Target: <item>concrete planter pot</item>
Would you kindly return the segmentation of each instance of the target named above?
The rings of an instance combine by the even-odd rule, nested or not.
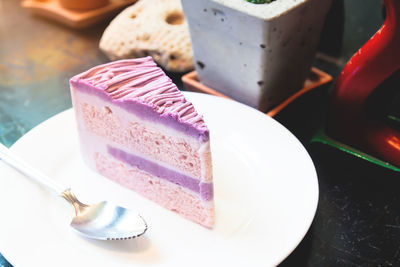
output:
[[[312,64],[326,14],[331,4],[331,0],[277,0],[268,4],[254,4],[241,0],[182,0],[183,10],[188,21],[195,61],[195,66],[200,82],[236,100],[256,108],[264,112],[280,103],[293,93],[301,88]]]

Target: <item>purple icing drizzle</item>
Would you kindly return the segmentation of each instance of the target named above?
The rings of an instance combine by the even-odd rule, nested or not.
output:
[[[107,146],[108,153],[115,158],[130,165],[139,169],[147,172],[160,178],[179,185],[191,190],[196,193],[200,194],[200,196],[203,200],[208,201],[213,199],[213,183],[203,183],[198,180],[186,175],[167,168],[162,166],[158,164],[135,155],[131,154],[119,149],[109,146]]]
[[[157,121],[175,128],[198,138],[203,141],[209,140],[209,132],[201,115],[197,113],[192,104],[185,99],[183,95],[176,86],[155,63],[151,57],[122,60],[112,62],[94,67],[86,71],[71,78],[70,83],[78,90],[90,94],[96,95],[142,117],[152,121]]]

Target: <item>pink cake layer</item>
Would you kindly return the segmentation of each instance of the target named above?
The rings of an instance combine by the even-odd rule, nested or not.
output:
[[[117,107],[103,106],[105,103],[100,99],[77,92],[74,99],[75,104],[80,103],[81,109],[77,110],[78,115],[81,126],[79,128],[83,155],[87,158],[91,158],[97,152],[110,155],[117,159],[122,160],[134,166],[140,166],[144,170],[154,175],[185,187],[199,194],[205,201],[213,198],[210,151],[208,142],[199,144],[195,139],[177,135],[173,130],[160,132],[163,125],[157,127],[147,123]],[[139,130],[125,126],[135,125]],[[86,101],[93,103],[90,106]]]
[[[97,97],[81,94],[77,100],[83,120],[83,124],[86,130],[101,136],[126,148],[147,157],[172,166],[176,169],[194,177],[204,177],[204,182],[210,182],[212,178],[210,162],[203,158],[207,156],[210,157],[209,151],[204,151],[207,155],[199,153],[200,150],[199,143],[195,140],[180,138],[167,133],[161,133],[158,129],[147,126],[138,118],[134,119],[121,109],[116,109],[100,99],[92,99]],[[122,118],[130,118],[128,123],[124,123]],[[207,165],[201,169],[202,162]]]
[[[97,153],[95,157],[96,166],[99,173],[120,184],[123,186],[131,189],[145,197],[157,203],[170,210],[178,213],[184,217],[190,220],[210,228],[214,225],[214,207],[211,201],[207,202],[202,201],[198,195],[186,190],[180,186],[166,181],[141,170],[140,169],[131,167],[111,157]]]
[[[133,190],[169,209],[177,212],[185,217],[208,227],[213,226],[214,216],[211,154],[209,144],[209,131],[202,118],[172,82],[150,58],[137,59],[117,61],[98,66],[74,77],[70,81],[72,98],[77,120],[82,152],[85,162],[101,174],[124,186]]]

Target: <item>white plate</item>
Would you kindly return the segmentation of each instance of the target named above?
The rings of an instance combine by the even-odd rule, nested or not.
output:
[[[92,241],[79,236],[68,226],[74,211],[66,201],[51,194],[4,164],[0,164],[0,251],[14,266],[222,266],[264,266],[277,265],[297,246],[306,233],[314,217],[318,200],[318,180],[312,161],[301,143],[286,129],[273,119],[251,108],[233,101],[201,94],[184,93],[204,116],[211,134],[216,211],[216,225],[212,231],[180,217],[87,169],[80,156],[73,110],[65,111],[44,122],[29,132],[13,145],[12,150],[57,181],[70,185],[83,202],[92,203],[106,199],[139,211],[148,223],[149,229],[145,235],[137,239],[122,241]]]

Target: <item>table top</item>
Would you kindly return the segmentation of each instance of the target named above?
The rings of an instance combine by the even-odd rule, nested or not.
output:
[[[300,98],[280,113],[276,119],[293,133],[304,145],[312,157],[318,174],[320,190],[319,204],[313,224],[304,239],[292,254],[280,266],[351,266],[355,265],[392,266],[400,266],[400,198],[398,193],[400,174],[372,164],[322,144],[309,142],[311,138],[324,122],[332,84],[320,88]],[[42,121],[72,106],[67,80],[75,74],[85,70],[92,66],[109,61],[98,48],[98,41],[109,21],[105,21],[85,30],[74,30],[40,17],[34,16],[20,7],[18,1],[0,0],[0,142],[10,147],[19,138]],[[336,77],[347,60],[381,25],[380,2],[373,0],[353,0],[345,2],[345,29],[343,37],[343,49],[335,56],[319,53],[315,65]],[[6,259],[0,256],[0,267],[10,266]],[[179,75],[173,75],[172,79],[182,88]]]

